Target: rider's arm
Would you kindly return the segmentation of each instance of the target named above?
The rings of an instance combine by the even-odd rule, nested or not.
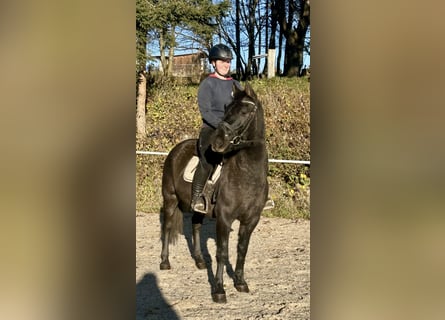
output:
[[[212,127],[212,128],[216,128],[220,121],[219,117],[215,115],[213,111],[212,104],[212,91],[210,86],[208,82],[203,82],[200,86],[198,92],[198,102],[199,108],[203,122]]]

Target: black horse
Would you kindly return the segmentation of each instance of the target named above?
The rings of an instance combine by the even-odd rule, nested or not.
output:
[[[228,258],[228,243],[231,226],[235,219],[240,220],[238,239],[236,268],[234,274],[234,284],[236,289],[241,292],[249,292],[248,286],[244,279],[244,269],[245,259],[251,235],[258,223],[264,206],[268,196],[268,159],[265,141],[265,130],[263,108],[251,86],[247,83],[244,90],[233,87],[234,101],[226,107],[224,120],[215,131],[212,141],[211,147],[213,151],[222,155],[223,166],[220,177],[215,187],[214,200],[209,206],[209,210],[216,219],[217,268],[214,286],[212,290],[212,297],[214,302],[226,302],[226,296],[223,283],[223,271]],[[178,233],[182,233],[183,221],[181,212],[191,212],[191,183],[185,181],[182,177],[186,166],[191,157],[196,154],[197,139],[189,139],[180,143],[173,148],[167,157],[164,164],[162,183],[163,206],[162,223],[162,235],[161,270],[170,269],[169,254],[169,243],[176,243]],[[200,245],[200,232],[204,216],[199,213],[194,213],[192,218],[193,240],[193,257],[198,268],[202,269],[206,268]]]

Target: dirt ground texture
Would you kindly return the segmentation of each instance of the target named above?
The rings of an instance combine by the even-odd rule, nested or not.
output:
[[[235,221],[230,235],[229,250],[229,261],[224,274],[224,281],[227,298],[227,304],[213,303],[211,295],[211,288],[216,270],[215,219],[205,218],[201,237],[203,253],[207,263],[207,269],[201,270],[197,269],[191,254],[191,214],[184,214],[184,235],[180,235],[178,243],[170,246],[170,254],[171,270],[159,270],[161,248],[160,235],[160,221],[159,214],[136,212],[136,319],[232,319],[310,319],[310,222],[306,220],[295,220],[262,217],[251,238],[245,266],[245,279],[250,289],[250,293],[241,293],[236,290],[230,275],[236,263],[236,248],[239,223]]]

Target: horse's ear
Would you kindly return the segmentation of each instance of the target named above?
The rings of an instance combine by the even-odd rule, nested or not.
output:
[[[245,91],[247,95],[255,99],[257,99],[257,96],[250,84],[250,83],[247,82],[245,86]]]

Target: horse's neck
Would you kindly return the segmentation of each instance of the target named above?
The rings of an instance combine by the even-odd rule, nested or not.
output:
[[[224,163],[228,164],[230,163],[238,165],[236,166],[243,165],[248,165],[252,167],[262,166],[262,160],[267,159],[267,154],[265,146],[265,143],[256,143],[249,147],[243,148],[238,150],[233,154],[229,157],[225,158]]]

